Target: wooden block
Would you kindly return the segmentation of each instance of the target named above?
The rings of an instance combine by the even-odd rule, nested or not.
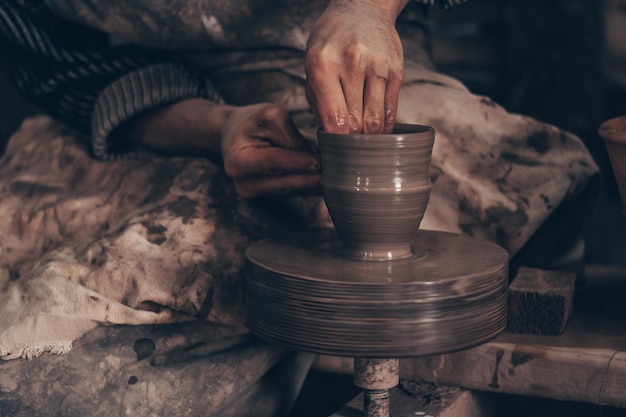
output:
[[[394,417],[414,417],[418,416],[445,417],[489,417],[494,415],[495,408],[492,402],[491,396],[487,393],[476,392],[454,387],[442,386],[431,384],[419,383],[403,380],[397,388],[390,390],[390,415]],[[363,417],[363,398],[361,393],[329,417]]]
[[[531,334],[558,335],[562,333],[573,310],[573,300],[576,277],[574,272],[550,271],[528,268],[520,268],[516,277],[509,288],[509,301],[507,330],[514,333]]]

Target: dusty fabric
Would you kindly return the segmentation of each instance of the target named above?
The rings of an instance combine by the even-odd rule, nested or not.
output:
[[[294,402],[313,358],[311,354],[296,353],[260,342],[241,329],[230,326],[217,326],[198,320],[175,325],[153,325],[100,327],[86,334],[67,355],[48,355],[32,361],[0,361],[0,415],[4,417],[41,417],[45,416],[66,417],[168,416],[185,417],[209,416],[230,417],[263,417],[284,416]]]
[[[100,323],[163,323],[200,317],[222,324],[243,324],[242,285],[243,251],[253,240],[297,225],[297,216],[289,216],[288,204],[249,204],[237,198],[228,180],[219,167],[206,160],[181,158],[103,163],[93,161],[75,134],[47,117],[27,120],[12,139],[0,164],[2,197],[0,230],[2,234],[0,276],[0,357],[32,357],[44,352],[63,352],[68,350],[72,341]]]
[[[160,415],[283,416],[294,401],[310,365],[313,355],[297,354],[253,340],[243,325],[242,282],[243,250],[256,238],[300,227],[296,213],[306,213],[306,219],[324,218],[308,212],[306,200],[252,204],[239,200],[220,168],[206,160],[180,158],[100,163],[92,160],[77,134],[45,116],[27,120],[12,139],[0,163],[1,231],[4,238],[0,246],[0,355],[3,359],[36,357],[42,353],[70,353],[61,356],[51,355],[32,361],[9,361],[0,364],[0,416],[67,416]],[[180,322],[180,326],[116,327],[96,328],[100,324],[136,324]],[[74,340],[87,333],[70,352]]]

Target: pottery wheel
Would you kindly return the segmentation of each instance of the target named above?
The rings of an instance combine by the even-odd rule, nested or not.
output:
[[[296,349],[323,354],[343,356],[398,357],[429,355],[464,349],[486,342],[502,331],[506,324],[506,307],[508,275],[508,253],[495,244],[463,235],[420,230],[413,242],[413,258],[393,261],[363,261],[344,259],[341,255],[342,246],[333,231],[317,231],[293,236],[288,239],[269,239],[253,244],[247,251],[246,304],[249,328],[260,338]]]

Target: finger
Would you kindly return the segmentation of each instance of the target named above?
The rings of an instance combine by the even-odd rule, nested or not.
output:
[[[269,141],[278,146],[291,149],[304,151],[309,149],[306,141],[300,133],[288,113],[284,110],[277,106],[271,105],[266,106],[258,112],[257,128],[254,132],[255,136]]]
[[[348,112],[342,86],[337,72],[332,72],[317,68],[309,72],[307,82],[314,98],[313,100],[315,107],[313,110],[318,116],[318,122],[323,130],[332,133],[349,133],[350,127],[348,117]]]
[[[316,122],[318,126],[321,126],[321,119],[318,110],[317,102],[316,102],[314,93],[309,84],[310,83],[306,83],[305,88],[305,96],[313,114]]]
[[[385,107],[386,89],[388,81],[385,77],[376,74],[372,72],[365,80],[364,93],[363,118],[363,133],[383,133],[385,125]]]
[[[391,74],[386,86],[384,102],[384,133],[392,133],[397,119],[398,106],[400,89],[401,89],[403,78],[402,74],[398,76]]]
[[[319,173],[320,167],[320,161],[313,154],[273,146],[260,148],[250,147],[241,151],[237,158],[225,160],[224,165],[225,170],[228,176],[236,180],[257,177],[289,175],[294,174],[315,174]]]
[[[235,183],[235,187],[238,194],[243,198],[253,198],[267,196],[315,195],[321,193],[320,178],[320,174],[308,175],[297,175],[288,175],[276,177],[260,177],[237,181]]]
[[[352,133],[361,133],[363,130],[364,78],[355,74],[350,77],[342,77],[341,82],[344,98],[348,114],[349,132]]]

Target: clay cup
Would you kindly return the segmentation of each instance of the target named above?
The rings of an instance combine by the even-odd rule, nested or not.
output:
[[[318,130],[318,141],[321,155],[322,167],[321,179],[324,198],[330,215],[343,246],[343,256],[352,259],[377,261],[403,259],[413,257],[411,243],[420,225],[429,199],[431,186],[430,173],[430,163],[435,134],[431,127],[419,125],[398,124],[391,134],[333,134]]]
[[[604,141],[610,158],[611,164],[617,183],[622,203],[626,208],[626,116],[622,116],[605,121],[599,128],[598,132]]]

